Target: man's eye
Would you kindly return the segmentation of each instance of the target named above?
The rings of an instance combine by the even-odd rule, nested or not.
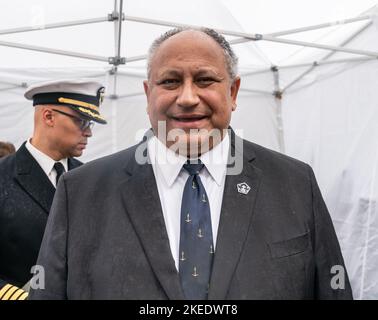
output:
[[[165,85],[174,85],[179,83],[179,80],[177,79],[165,79],[161,81],[160,80],[160,84]]]
[[[203,77],[199,78],[195,81],[201,85],[209,85],[215,82],[216,82],[216,80],[210,77]]]

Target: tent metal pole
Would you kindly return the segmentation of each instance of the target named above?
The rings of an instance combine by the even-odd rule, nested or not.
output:
[[[113,65],[112,69],[108,73],[108,77],[113,80],[113,87],[112,94],[108,97],[112,100],[111,103],[112,125],[111,123],[112,150],[114,153],[117,149],[118,143],[117,135],[118,119],[118,109],[114,100],[118,99],[117,94],[117,65]],[[115,57],[117,57],[117,53],[119,48],[120,48],[119,43],[119,33],[118,35],[119,30],[117,26],[117,20],[115,19],[118,15],[118,21],[122,21],[122,16],[119,15],[118,8],[118,1],[114,0],[114,9],[112,14],[114,18],[114,30],[115,52]]]
[[[326,64],[349,62],[367,61],[377,59],[377,56],[369,57],[345,58],[346,59],[325,60],[337,52],[334,51],[329,53],[320,60],[318,61],[311,62],[299,64],[285,65],[277,67],[281,69],[310,66],[316,66]],[[368,21],[368,22],[354,33],[350,37],[340,44],[340,46],[344,46],[352,40],[359,34],[369,27],[372,23],[372,21]],[[248,76],[263,73],[270,72],[272,68],[264,68],[259,70],[253,71],[247,71],[240,74],[243,76]],[[230,41],[230,43],[238,43],[239,39],[235,39]]]
[[[25,87],[21,84],[19,85],[15,85],[7,87],[1,88],[0,87],[0,92],[3,91],[11,90],[12,89],[23,88]]]
[[[113,91],[111,96],[114,100],[117,96],[117,67],[121,62],[121,55],[120,57],[121,49],[121,37],[122,25],[122,21],[123,11],[122,13],[123,0],[120,0],[119,5],[117,0],[115,0],[114,3],[114,10],[112,14],[115,19],[114,22],[114,26],[115,48],[115,55],[113,59],[113,62],[114,66],[111,70],[110,75],[114,76],[113,77]]]
[[[274,89],[275,87],[274,94],[274,99],[276,104],[276,108],[275,113],[276,111],[277,131],[277,137],[279,146],[279,150],[281,153],[285,153],[284,134],[283,128],[282,109],[282,94],[280,86],[279,75],[279,69],[275,66],[274,65],[271,69],[272,73],[273,71]]]
[[[9,88],[27,88],[29,84],[26,82],[18,82],[20,81],[15,82],[5,81],[0,79],[0,84],[12,85],[10,86],[13,86]],[[95,73],[87,74],[85,73],[81,75],[76,75],[77,77],[92,78],[102,77],[105,75],[102,73]],[[0,89],[1,91],[3,88]]]
[[[143,78],[145,79],[147,76],[146,72],[144,71],[140,72],[135,70],[136,71],[122,70],[120,67],[117,72],[119,74],[117,75],[125,76],[129,76]]]
[[[3,84],[15,86],[19,85],[19,81],[15,82],[14,82],[7,80],[0,79],[0,84]]]
[[[310,68],[309,68],[296,78],[288,84],[283,88],[282,92],[285,92],[287,89],[291,87],[309,73],[316,67],[319,65],[319,62],[314,62]],[[343,46],[347,44],[351,41],[358,35],[369,27],[369,26],[374,22],[370,21],[367,23],[359,29],[349,37],[340,44],[340,46]],[[335,54],[335,51],[327,54],[319,61],[325,61],[330,57]],[[377,56],[374,58],[378,58]]]
[[[348,48],[345,48],[337,46],[326,45],[314,43],[305,42],[301,41],[286,39],[267,36],[262,35],[262,40],[266,40],[266,41],[282,43],[292,45],[311,47],[319,49],[349,53],[354,54],[370,56],[378,58],[378,52]]]
[[[116,57],[119,58],[121,57],[121,44],[122,26],[123,8],[123,0],[120,0],[119,10],[118,14],[117,37],[118,35],[117,42],[117,46]]]
[[[308,74],[316,67],[314,65],[306,70],[293,80],[287,85],[282,89],[282,93],[286,92],[287,89],[291,87],[296,83],[302,79]]]
[[[131,97],[137,96],[144,95],[144,92],[140,91],[141,92],[137,92],[125,94],[118,95],[117,98],[118,99],[126,98]]]
[[[187,24],[176,23],[167,21],[160,20],[147,18],[138,17],[125,15],[125,20],[130,21],[142,23],[157,25],[171,27],[190,27],[197,28],[201,26],[199,26]]]
[[[124,18],[122,6],[123,8],[123,0],[120,0],[119,5],[118,7],[118,2],[119,1],[115,0],[114,5],[114,10],[110,16],[112,17],[112,21],[114,21],[114,30],[115,50],[115,54],[114,56],[109,58],[109,63],[112,64],[117,67],[117,66],[121,64],[125,64],[126,61],[124,57],[121,57],[121,48],[122,30],[123,16]],[[115,70],[114,74],[116,74],[117,70],[115,67],[114,72]]]
[[[118,5],[117,4],[117,0],[114,0],[114,8],[112,13],[114,24],[114,39],[115,49],[114,49],[116,52],[117,48],[117,38],[118,40],[117,33],[117,19],[116,21],[117,13],[117,9]]]
[[[117,12],[118,6],[117,1],[118,3],[118,0],[114,0],[114,12]]]
[[[326,28],[336,26],[352,23],[359,21],[370,20],[372,16],[368,15],[364,15],[366,16],[362,16],[354,18],[342,20],[326,23],[310,26],[299,28],[286,30],[278,32],[266,34],[269,36],[277,37],[298,33]],[[250,41],[250,39],[242,38],[238,38],[230,41],[228,41],[232,44],[244,43]]]
[[[104,22],[109,21],[109,16],[105,17],[101,17],[88,19],[54,23],[48,24],[42,26],[32,27],[23,27],[8,29],[0,30],[0,35],[42,30],[49,29],[66,27],[80,25],[96,23]],[[368,15],[359,17],[348,19],[327,23],[311,26],[300,28],[292,29],[284,31],[266,34],[272,36],[279,36],[302,32],[339,25],[370,19],[372,17]],[[167,26],[188,26],[197,27],[192,25],[172,23],[170,22],[158,20],[141,18],[129,16],[126,16],[126,20],[144,23],[157,24]],[[243,38],[238,39],[234,39],[235,43],[240,43],[252,40]],[[115,0],[115,4],[117,4],[117,0]]]
[[[131,62],[137,61],[146,60],[148,56],[146,55],[140,55],[136,56],[127,58],[126,56],[126,63]]]
[[[351,62],[366,61],[378,59],[375,57],[357,57],[357,58],[335,59],[336,60],[322,61],[318,61],[310,62],[299,64],[285,65],[279,66],[279,69],[286,69],[290,68],[301,67],[310,66],[314,64],[319,65],[335,63]],[[268,68],[262,68],[258,70],[252,71],[241,72],[240,75],[243,76],[248,76],[263,73],[270,72],[271,68],[266,67]],[[141,56],[136,56],[128,58],[126,58],[126,63],[134,62],[135,61],[139,61],[147,59],[147,55],[139,55]]]
[[[233,45],[241,43],[245,43],[251,41],[251,39],[241,38],[234,38],[236,39],[232,39],[228,41],[231,45]]]
[[[248,71],[242,72],[241,71],[240,76],[247,76],[259,74],[264,73],[271,72],[271,66],[270,68],[266,67],[267,68],[261,68],[257,70],[252,71]]]
[[[356,22],[358,21],[371,20],[371,16],[369,15],[364,15],[366,16],[361,16],[353,18],[341,20],[339,20],[332,22],[315,25],[311,26],[293,29],[268,34],[269,36],[278,37],[286,35],[298,33],[315,30],[325,28],[337,26]]]
[[[261,90],[248,88],[240,88],[239,90],[243,92],[254,93],[262,94],[271,96],[272,94],[272,92],[268,91]]]
[[[133,16],[129,16],[125,15],[125,20],[136,22],[151,24],[170,27],[196,28],[201,28],[206,26],[204,26],[178,23],[161,20],[145,18],[137,17]],[[250,39],[251,40],[259,40],[260,35],[256,34],[252,34],[241,32],[227,30],[214,28],[218,33],[221,33],[225,35],[233,36],[237,36]]]
[[[94,55],[86,54],[68,51],[49,48],[37,46],[28,45],[15,43],[10,42],[0,41],[0,46],[3,46],[16,48],[35,51],[48,53],[73,57],[99,61],[108,62],[110,58]]]
[[[80,77],[87,78],[94,78],[103,77],[104,75],[104,73],[100,73],[86,74],[85,73]]]
[[[348,19],[327,23],[311,26],[283,31],[274,33],[267,34],[267,36],[279,36],[308,31],[332,26],[345,24],[354,22],[359,21],[367,20],[371,18],[370,16],[362,16],[359,17]],[[126,15],[125,19],[130,21],[155,24],[166,26],[177,27],[181,26],[186,27],[199,27],[193,25],[181,24],[173,23],[165,21],[149,19],[127,16]],[[232,44],[244,43],[252,40],[251,38],[245,39],[247,38],[238,38],[229,40],[229,43]],[[141,55],[139,56],[130,58],[126,58],[126,61],[129,62],[147,59],[147,55]],[[266,69],[266,71],[270,71],[270,69]]]
[[[113,77],[113,92],[111,96],[115,99],[116,97],[117,99],[117,82],[118,78],[117,77],[118,75],[117,70],[117,66],[114,66],[111,72],[110,73]]]
[[[79,20],[66,22],[62,22],[47,24],[42,26],[28,27],[24,27],[8,29],[0,30],[0,35],[19,33],[24,32],[37,31],[41,30],[59,28],[73,26],[88,24],[98,23],[102,22],[109,21],[109,17],[101,17],[97,18],[93,18],[91,19]]]
[[[364,31],[374,23],[372,22],[374,21],[370,20],[360,28],[350,35],[348,38],[341,42],[342,43],[338,46],[341,47],[342,47],[346,45],[351,42],[354,38]],[[322,61],[323,61],[329,58],[337,52],[333,51],[325,55],[321,60]]]
[[[301,46],[310,47],[327,50],[344,52],[349,53],[363,55],[378,57],[378,52],[376,52],[347,48],[343,48],[335,46],[326,45],[293,40],[280,38],[272,36],[268,34],[265,35],[261,34],[255,34],[218,29],[215,29],[216,31],[225,35],[242,37],[248,39],[257,41],[262,40],[273,42],[284,43],[284,44]],[[161,20],[142,18],[139,17],[125,16],[125,19],[129,21],[154,24],[165,26],[176,27],[192,27],[197,28],[202,26],[175,23]]]
[[[364,16],[327,23],[317,25],[294,29],[263,35],[257,34],[253,34],[217,29],[217,31],[226,35],[237,36],[241,36],[242,38],[229,40],[231,44],[235,44],[253,40],[263,40],[296,45],[316,47],[329,50],[336,50],[338,47],[334,47],[290,40],[284,39],[277,39],[274,37],[295,33],[318,29],[336,25],[339,25],[369,19],[372,17],[368,15],[369,16]],[[102,22],[109,21],[109,15],[108,17],[104,17],[82,20],[49,24],[37,28],[35,27],[25,27],[1,30],[0,29],[0,34],[8,34],[56,28]],[[160,25],[174,27],[198,27],[200,26],[186,24],[182,24],[159,20],[128,16],[125,16],[125,19],[130,21]],[[348,49],[346,52],[365,55],[371,55],[375,57],[378,56],[378,53],[360,50]],[[115,9],[117,6],[117,0],[115,0]],[[121,0],[120,8],[122,11],[122,0]],[[116,52],[120,52],[120,45]],[[122,35],[119,33],[118,38]],[[129,60],[133,62],[137,60]],[[144,58],[140,58],[142,61]]]
[[[112,13],[112,15],[114,19],[114,42],[115,46],[114,48],[115,56],[114,60],[116,59],[119,46],[119,42],[118,31],[119,33],[118,24],[119,19],[118,4],[118,0],[114,0],[114,9]],[[111,77],[113,81],[112,82],[113,87],[112,90],[110,97],[112,99],[116,97],[116,93],[117,81],[116,77],[117,73],[117,66],[113,66],[109,72],[109,74]],[[112,106],[112,111],[113,115],[115,115],[115,111],[113,109],[113,103]],[[114,140],[113,142],[113,148],[114,146]],[[114,139],[114,134],[113,137]]]
[[[304,67],[310,67],[314,65],[317,66],[332,64],[354,62],[359,62],[372,61],[377,60],[377,58],[371,57],[357,57],[355,58],[349,58],[341,59],[327,60],[323,61],[323,60],[305,63],[297,64],[285,65],[277,66],[280,70],[285,69]],[[257,74],[266,73],[271,71],[271,68],[264,68],[264,69],[253,71],[249,71],[240,73],[241,76],[249,76]]]
[[[279,67],[279,69],[286,69],[299,67],[314,66],[318,66],[332,64],[354,62],[361,62],[377,60],[377,58],[371,57],[358,57],[354,58],[350,58],[340,59],[329,60],[323,61],[324,60],[316,61],[315,61],[311,63],[304,63],[300,64],[284,65]]]

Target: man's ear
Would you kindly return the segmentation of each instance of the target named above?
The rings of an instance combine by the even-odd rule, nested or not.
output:
[[[149,92],[150,88],[149,85],[148,80],[144,80],[143,82],[144,90],[147,100],[147,104],[146,111],[148,115],[149,112]]]
[[[43,122],[45,122],[47,126],[53,127],[55,122],[55,118],[52,110],[49,108],[44,107],[41,111]]]
[[[149,97],[149,85],[148,80],[145,80],[143,81],[144,91],[148,101]]]
[[[231,88],[230,92],[232,101],[232,110],[233,112],[236,108],[237,104],[236,104],[238,92],[240,87],[241,80],[240,77],[237,76],[234,80],[232,84],[231,83]]]

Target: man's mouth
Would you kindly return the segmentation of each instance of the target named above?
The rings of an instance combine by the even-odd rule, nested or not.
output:
[[[171,117],[173,120],[185,123],[189,123],[193,122],[200,121],[207,118],[207,116],[205,115],[185,115],[183,116],[173,116]]]

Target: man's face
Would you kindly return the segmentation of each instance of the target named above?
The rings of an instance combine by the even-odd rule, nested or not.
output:
[[[81,156],[83,152],[86,147],[88,138],[92,136],[92,133],[90,128],[85,129],[84,131],[80,129],[80,117],[78,113],[68,107],[62,106],[54,106],[52,109],[58,110],[70,115],[71,117],[53,110],[52,111],[54,118],[54,129],[53,137],[54,148],[61,156],[61,158],[72,157],[77,157]]]
[[[184,31],[166,40],[157,50],[151,62],[151,71],[149,80],[144,82],[144,86],[148,102],[148,113],[152,127],[156,136],[160,138],[158,130],[158,121],[165,121],[167,133],[174,129],[182,129],[184,133],[177,139],[182,143],[189,145],[203,144],[208,140],[210,132],[214,129],[224,130],[228,128],[232,112],[236,107],[236,99],[240,83],[239,78],[232,82],[226,68],[225,58],[221,47],[210,37],[202,32],[192,31]],[[197,129],[201,130],[199,134],[189,135],[191,129]],[[167,141],[167,146],[173,145],[174,141]],[[210,149],[213,143],[210,141]]]

